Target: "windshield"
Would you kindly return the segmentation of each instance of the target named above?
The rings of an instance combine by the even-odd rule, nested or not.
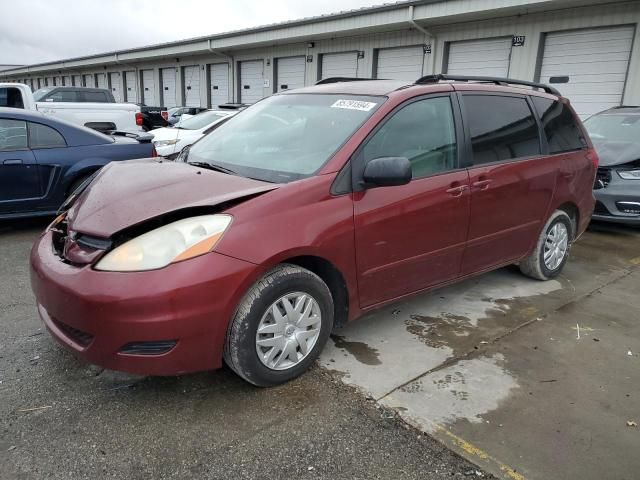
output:
[[[244,176],[277,183],[288,182],[310,176],[320,169],[341,146],[373,113],[386,99],[385,97],[309,94],[288,94],[269,97],[243,111],[191,147],[187,162],[202,162],[222,166]]]
[[[204,128],[218,121],[223,118],[227,117],[229,114],[225,112],[213,111],[206,111],[185,119],[181,121],[178,125],[179,129],[192,130],[196,130]]]
[[[47,94],[53,90],[53,88],[42,88],[33,93],[33,96],[35,101],[39,101]]]
[[[632,115],[622,113],[618,114],[609,114],[592,116],[583,123],[594,143],[617,142],[632,142],[640,143],[640,115]]]

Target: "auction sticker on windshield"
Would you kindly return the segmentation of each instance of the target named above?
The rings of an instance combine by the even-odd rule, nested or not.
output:
[[[363,101],[343,99],[339,99],[330,108],[339,108],[356,110],[365,111],[369,111],[377,105],[376,103]]]

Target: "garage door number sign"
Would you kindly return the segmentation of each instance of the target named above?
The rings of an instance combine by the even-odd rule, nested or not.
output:
[[[512,45],[513,47],[517,47],[524,46],[525,42],[525,36],[523,35],[513,35],[512,40]]]

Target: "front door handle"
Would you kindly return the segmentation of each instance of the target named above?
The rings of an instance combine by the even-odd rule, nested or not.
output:
[[[468,185],[458,185],[460,186],[455,186],[450,188],[446,190],[446,192],[455,197],[461,196],[464,192],[464,191],[468,189]]]
[[[8,159],[3,162],[4,165],[19,165],[23,164],[23,161],[20,159]]]
[[[489,188],[489,186],[492,181],[491,179],[483,179],[472,183],[472,187],[482,190],[485,190]]]

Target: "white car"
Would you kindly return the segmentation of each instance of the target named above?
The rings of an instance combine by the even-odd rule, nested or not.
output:
[[[158,155],[168,158],[173,158],[179,154],[185,147],[192,144],[207,134],[232,116],[238,113],[236,110],[207,110],[196,115],[184,118],[173,127],[162,128],[151,131],[153,135],[153,143]]]
[[[141,111],[141,107],[130,103],[115,103],[111,94],[111,101],[85,101],[79,102],[54,100],[50,98],[44,101],[37,101],[29,86],[16,83],[0,83],[0,107],[6,107],[37,111],[43,114],[101,131],[117,130],[131,132],[139,132],[143,130],[138,123],[137,116]],[[103,89],[87,89],[83,88],[78,90],[99,91]]]

